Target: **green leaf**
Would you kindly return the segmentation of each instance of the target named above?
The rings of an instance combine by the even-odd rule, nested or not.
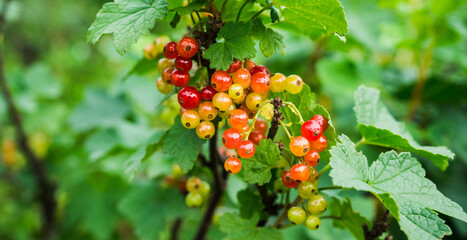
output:
[[[220,30],[218,35],[222,36],[225,40],[222,42],[218,42],[212,45],[206,50],[203,57],[210,60],[210,67],[220,69],[226,70],[230,67],[228,66],[233,62],[233,58],[240,59],[251,58],[255,57],[256,53],[255,46],[255,42],[249,37],[245,37],[250,33],[251,23],[235,22],[227,22]]]
[[[369,221],[358,213],[354,211],[351,205],[350,199],[345,199],[342,203],[336,198],[332,198],[332,199],[329,205],[330,215],[333,216],[339,216],[340,219],[333,220],[333,224],[338,227],[346,229],[358,240],[364,240],[364,233],[362,227],[363,222],[364,223]]]
[[[198,10],[203,6],[206,1],[204,0],[194,0],[191,2],[186,6],[182,7],[178,7],[173,10],[177,11],[175,12],[181,16],[188,15],[192,13],[193,11]]]
[[[157,61],[156,59],[152,60],[149,60],[143,57],[143,58],[140,59],[132,68],[122,79],[122,81],[126,80],[127,79],[132,75],[134,74],[139,75],[143,75],[151,72],[155,72],[157,68]]]
[[[272,176],[270,169],[278,164],[280,160],[280,152],[277,145],[269,139],[265,139],[260,141],[259,145],[255,148],[255,155],[251,158],[247,159],[241,158],[242,164],[243,180],[248,183],[253,184],[258,183],[256,184],[262,185],[269,182]]]
[[[437,190],[434,183],[425,178],[425,172],[418,161],[408,153],[397,154],[393,151],[382,153],[374,163],[369,168],[365,155],[356,152],[354,143],[347,136],[343,135],[338,138],[341,142],[331,149],[332,158],[330,164],[332,168],[330,172],[334,185],[370,192],[379,198],[397,220],[409,239],[438,239],[445,235],[451,234],[449,227],[436,215],[435,211],[467,222],[467,215],[460,206],[449,199]]]
[[[244,189],[244,190],[238,192],[237,197],[238,201],[240,205],[240,216],[243,218],[247,219],[252,218],[252,217],[255,213],[260,214],[264,208],[264,206],[261,201],[261,197],[259,195],[256,191],[252,191],[248,189]]]
[[[104,4],[102,8],[98,13],[95,21],[88,30],[88,42],[96,43],[103,34],[113,34],[114,45],[119,53],[123,55],[127,50],[131,44],[137,41],[141,35],[148,34],[150,29],[154,27],[156,20],[162,20],[167,17],[168,9],[168,4],[166,0],[115,0],[115,2],[111,2]]]
[[[136,233],[140,239],[157,239],[159,232],[165,228],[166,221],[177,216],[180,216],[185,213],[186,209],[181,195],[173,188],[163,188],[154,184],[145,183],[137,186],[133,186],[131,191],[121,201],[118,205],[118,210],[133,223]]]
[[[276,53],[276,48],[283,55],[285,55],[285,46],[283,42],[283,36],[270,28],[266,28],[260,19],[261,18],[256,18],[253,23],[252,28],[250,34],[255,40],[259,40],[259,46],[265,57],[269,57]]]
[[[300,0],[277,0],[275,4],[284,7],[285,7],[282,11],[284,18],[283,22],[298,29],[307,36],[311,34],[317,37],[320,35],[336,33],[341,36],[345,36],[348,31],[347,23],[343,9],[343,8],[338,0],[322,0],[318,1]]]
[[[93,161],[105,156],[114,148],[119,145],[120,141],[119,137],[117,133],[114,129],[105,129],[107,130],[99,131],[94,133],[85,141],[84,146],[86,151],[89,155],[90,160]]]
[[[310,89],[309,85],[304,85],[304,87],[299,94],[291,94],[287,95],[286,101],[291,102],[297,107],[305,121],[309,120],[315,115],[319,114],[323,116],[328,120],[329,126],[324,134],[328,141],[328,146],[326,150],[320,153],[320,160],[326,165],[329,161],[330,157],[329,150],[331,147],[336,145],[336,134],[331,117],[327,110],[322,106],[316,103],[315,95]],[[301,126],[299,123],[299,117],[293,113],[291,109],[287,107],[282,107],[282,111],[286,114],[284,115],[288,122],[294,123],[292,126],[292,133],[295,137],[301,135]]]
[[[227,234],[227,237],[224,238],[224,240],[240,239],[247,240],[280,240],[284,239],[281,232],[277,229],[269,226],[263,227],[258,227],[256,226],[259,219],[256,213],[252,218],[248,219],[243,219],[237,214],[230,213],[226,213],[219,218],[219,223],[221,231]]]
[[[364,143],[374,145],[414,152],[415,153],[430,159],[440,169],[445,170],[449,164],[448,160],[453,158],[454,154],[448,148],[444,147],[421,146],[412,137],[403,123],[396,121],[389,112],[380,99],[380,92],[374,88],[369,88],[361,85],[355,93],[355,99],[356,105],[354,109],[357,118],[358,128],[364,139]]]
[[[163,143],[162,150],[167,154],[172,155],[177,158],[177,163],[182,169],[186,173],[193,168],[194,162],[197,158],[200,150],[201,145],[207,141],[199,138],[196,133],[195,129],[188,129],[184,127],[181,123],[180,116],[177,116],[174,121],[174,123],[168,131],[167,135]]]

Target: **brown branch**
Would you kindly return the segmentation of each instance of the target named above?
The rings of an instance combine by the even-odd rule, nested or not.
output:
[[[172,225],[171,229],[170,240],[179,240],[179,236],[180,228],[182,224],[182,220],[179,216],[178,219],[177,217]]]
[[[41,239],[51,239],[54,233],[56,201],[54,196],[56,187],[54,183],[49,180],[43,163],[33,151],[29,145],[29,141],[24,129],[22,119],[18,110],[14,103],[13,98],[8,86],[4,70],[3,46],[0,46],[0,86],[3,97],[7,106],[8,113],[10,120],[16,131],[16,139],[17,143],[25,157],[29,166],[33,173],[37,183],[39,198],[42,209],[42,220]],[[10,0],[4,0],[2,8],[0,11],[0,35],[4,35],[3,32],[5,21],[5,17],[6,9]]]
[[[282,102],[279,97],[274,98],[271,103],[273,104],[274,108],[274,114],[273,118],[271,122],[271,126],[269,129],[267,138],[274,140],[274,138],[277,132],[280,125],[279,120],[284,120],[282,113],[279,112],[280,108],[283,106]]]
[[[373,223],[373,227],[372,230],[368,230],[368,225],[365,221],[362,226],[364,233],[365,240],[374,240],[378,239],[381,235],[389,230],[389,225],[387,221],[389,215],[389,211],[387,209],[385,213],[383,216],[381,221]],[[391,239],[393,238],[389,236],[385,238],[387,239]]]
[[[297,197],[290,205],[286,206],[285,207],[283,212],[276,221],[273,225],[273,227],[277,228],[281,228],[282,223],[287,217],[288,211],[290,208],[299,204],[301,200],[301,198],[302,197],[298,196]]]

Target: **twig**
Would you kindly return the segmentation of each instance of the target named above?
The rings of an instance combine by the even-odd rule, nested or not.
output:
[[[55,219],[56,201],[54,197],[56,186],[48,178],[43,163],[30,147],[28,137],[25,132],[20,114],[14,103],[12,95],[8,87],[4,71],[3,48],[0,44],[0,85],[3,97],[7,106],[8,112],[11,122],[14,126],[16,131],[16,139],[17,143],[24,155],[33,173],[37,183],[40,202],[42,206],[42,218],[41,239],[47,240],[52,238],[55,230]],[[0,14],[0,35],[6,36],[3,33],[5,21],[5,13],[10,0],[4,0]]]
[[[273,227],[278,228],[280,228],[282,223],[287,217],[288,210],[292,207],[295,206],[300,203],[302,197],[298,196],[297,197],[290,205],[288,205],[285,207],[283,212],[276,221],[273,225]]]
[[[249,21],[252,21],[253,20],[263,12],[266,10],[271,8],[274,4],[274,2],[272,2],[266,6],[262,9],[249,19]]]
[[[268,134],[267,138],[274,140],[274,138],[277,132],[280,125],[279,120],[283,120],[282,113],[279,112],[280,108],[284,105],[279,97],[274,98],[271,103],[273,104],[274,108],[274,114],[273,118],[271,122],[271,126],[268,132]]]
[[[357,149],[362,145],[366,143],[365,140],[365,138],[361,138],[355,145],[356,150]]]
[[[374,240],[378,239],[381,235],[389,230],[389,225],[387,221],[389,215],[389,211],[387,209],[385,213],[383,216],[381,221],[373,223],[373,227],[372,230],[368,230],[368,225],[365,221],[362,226],[364,233],[365,240]]]
[[[225,0],[222,5],[220,15],[221,17],[223,15],[225,8],[229,0]]]
[[[246,5],[252,0],[246,0],[242,5],[239,10],[237,14],[236,21],[237,22],[239,21],[241,14],[241,13]]]
[[[338,186],[330,186],[328,187],[324,187],[318,188],[318,193],[319,191],[332,190],[343,189],[342,187]]]
[[[179,236],[180,228],[182,224],[182,220],[179,216],[178,219],[177,217],[172,225],[171,229],[170,240],[179,240]]]
[[[321,221],[323,219],[330,219],[339,220],[343,217],[341,216],[324,216],[320,217]]]

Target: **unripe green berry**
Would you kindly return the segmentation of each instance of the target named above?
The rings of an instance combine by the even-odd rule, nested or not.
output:
[[[211,189],[210,185],[207,182],[203,181],[202,181],[200,185],[199,192],[204,198],[208,197]]]
[[[310,215],[306,220],[305,224],[307,228],[313,231],[318,229],[320,225],[320,220],[318,216]]]
[[[288,218],[290,222],[294,224],[299,225],[304,223],[306,219],[306,212],[300,207],[293,207],[289,209],[288,214]]]
[[[282,180],[279,178],[275,180],[273,185],[274,189],[275,192],[282,193],[286,193],[291,189],[289,188],[283,184]]]
[[[313,195],[309,200],[307,204],[307,209],[310,214],[315,215],[320,215],[324,213],[326,211],[327,207],[327,202],[325,198],[321,195]]]
[[[316,195],[318,191],[316,186],[311,182],[309,181],[305,181],[298,186],[297,191],[298,189],[298,194],[304,199],[309,199]]]
[[[200,193],[197,193],[191,192],[186,196],[185,201],[186,205],[189,207],[200,207],[203,202],[203,198]]]

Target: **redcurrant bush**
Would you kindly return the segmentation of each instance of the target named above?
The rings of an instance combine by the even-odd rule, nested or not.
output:
[[[159,77],[156,82],[157,89],[162,93],[164,94],[168,94],[172,92],[174,88],[175,87],[171,84],[166,82],[160,77]]]
[[[263,100],[260,94],[254,92],[247,95],[245,102],[247,107],[252,110],[258,110],[260,107]]]
[[[201,206],[203,202],[203,198],[201,194],[197,192],[189,192],[185,199],[185,202],[188,207],[199,207]]]
[[[266,133],[268,129],[268,125],[266,121],[262,119],[257,119],[254,125],[254,129],[263,133],[266,134]]]
[[[190,177],[186,182],[186,187],[189,192],[199,192],[200,188],[200,187],[202,183],[201,179],[200,179],[197,177]]]
[[[261,65],[257,65],[257,66],[252,67],[250,71],[251,76],[253,76],[257,73],[263,73],[267,75],[269,78],[270,76],[270,72],[266,67]]]
[[[228,69],[227,72],[229,73],[233,73],[240,69],[242,65],[242,62],[240,60],[234,59],[234,62],[230,64]]]
[[[230,97],[233,99],[231,100],[237,100],[243,98],[245,98],[244,90],[240,84],[232,84],[229,88],[228,92]]]
[[[270,80],[271,80],[270,91],[277,93],[281,92],[285,90],[285,85],[286,79],[285,75],[280,73],[277,73],[273,75]]]

